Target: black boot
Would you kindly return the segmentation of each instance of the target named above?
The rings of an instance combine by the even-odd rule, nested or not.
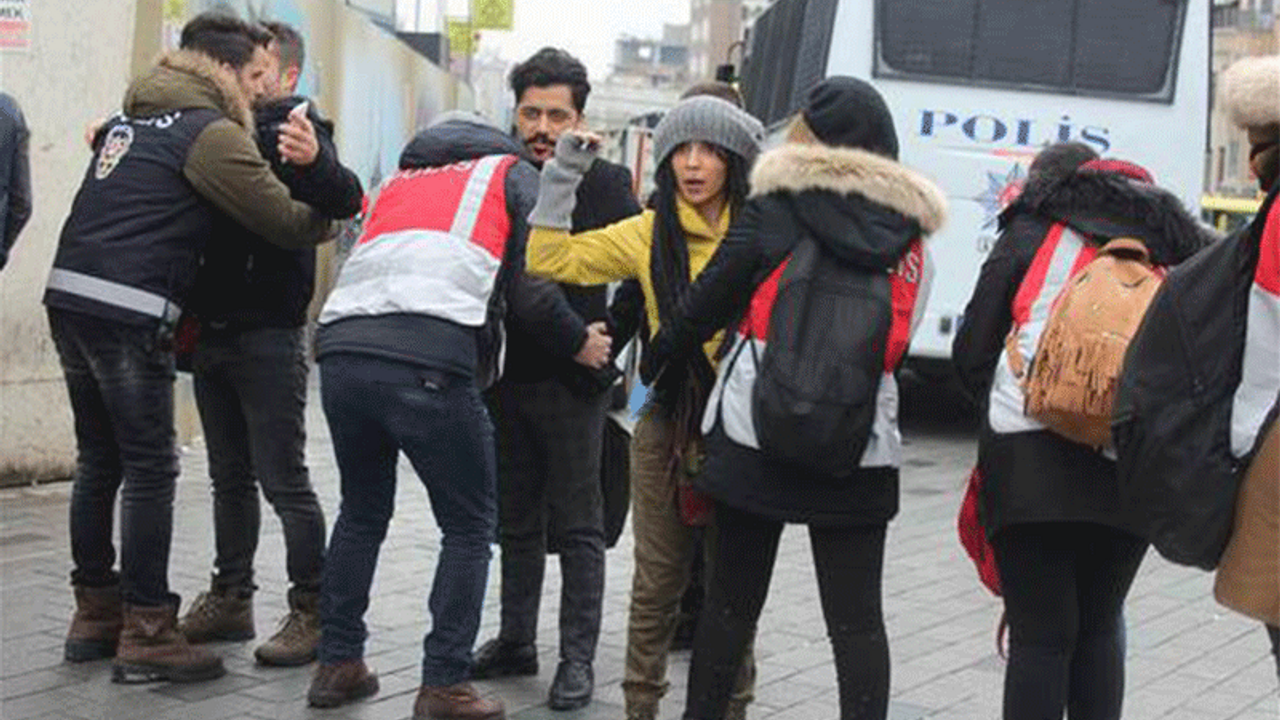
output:
[[[586,706],[592,699],[594,684],[592,667],[589,663],[565,660],[560,662],[553,682],[549,692],[549,706],[552,710],[565,711],[578,709]]]
[[[510,644],[498,637],[483,644],[475,653],[471,674],[471,679],[491,679],[503,677],[536,675],[538,671],[537,648],[531,644]]]

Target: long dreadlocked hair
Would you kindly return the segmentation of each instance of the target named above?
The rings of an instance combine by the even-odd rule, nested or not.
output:
[[[688,242],[681,224],[677,207],[678,189],[672,162],[673,153],[666,157],[656,171],[654,200],[655,210],[651,250],[650,271],[660,324],[668,321],[686,295],[691,284]],[[745,160],[735,153],[713,145],[716,151],[727,164],[725,192],[731,219],[737,216],[746,200],[748,189],[748,170]]]

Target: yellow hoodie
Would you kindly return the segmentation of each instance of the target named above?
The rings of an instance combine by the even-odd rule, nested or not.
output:
[[[654,210],[646,210],[640,214],[599,229],[576,234],[563,230],[538,226],[531,227],[527,250],[527,272],[562,283],[590,286],[637,278],[642,286],[650,331],[656,335],[660,324],[650,269],[650,257],[653,235]],[[677,198],[677,211],[688,245],[691,281],[701,273],[725,236],[730,223],[730,212],[727,204],[714,227],[710,226],[702,215],[682,199]],[[704,351],[715,366],[714,355],[720,344],[721,332],[704,345]]]

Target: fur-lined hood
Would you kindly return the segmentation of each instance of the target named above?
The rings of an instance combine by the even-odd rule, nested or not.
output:
[[[1059,180],[1032,202],[1020,202],[1016,206],[1053,220],[1065,222],[1088,236],[1101,238],[1132,237],[1142,240],[1151,252],[1153,261],[1161,265],[1175,265],[1185,260],[1219,237],[1190,215],[1177,197],[1157,186],[1137,181],[1112,173],[1079,170]]]
[[[163,54],[154,68],[131,85],[125,97],[123,109],[128,116],[147,117],[182,109],[205,108],[217,110],[250,132],[254,130],[254,122],[249,103],[232,76],[208,56],[194,51],[180,50]]]
[[[947,204],[945,195],[937,185],[922,175],[891,159],[861,149],[798,143],[787,143],[763,154],[756,162],[750,180],[752,197],[779,192],[794,195],[814,191],[830,192],[840,196],[856,195],[875,205],[894,211],[917,223],[925,235],[935,232],[946,222]]]
[[[1280,56],[1245,58],[1235,63],[1222,73],[1219,83],[1220,88],[1219,101],[1239,127],[1261,127],[1280,123]]]

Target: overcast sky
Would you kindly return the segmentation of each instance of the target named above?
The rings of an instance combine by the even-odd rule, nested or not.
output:
[[[515,0],[514,30],[510,32],[482,31],[481,53],[494,48],[507,60],[519,61],[546,45],[561,47],[578,57],[587,65],[591,81],[604,80],[612,63],[614,42],[622,33],[644,38],[660,38],[663,24],[683,24],[689,21],[690,0],[643,0],[639,2],[611,2],[607,0]]]

